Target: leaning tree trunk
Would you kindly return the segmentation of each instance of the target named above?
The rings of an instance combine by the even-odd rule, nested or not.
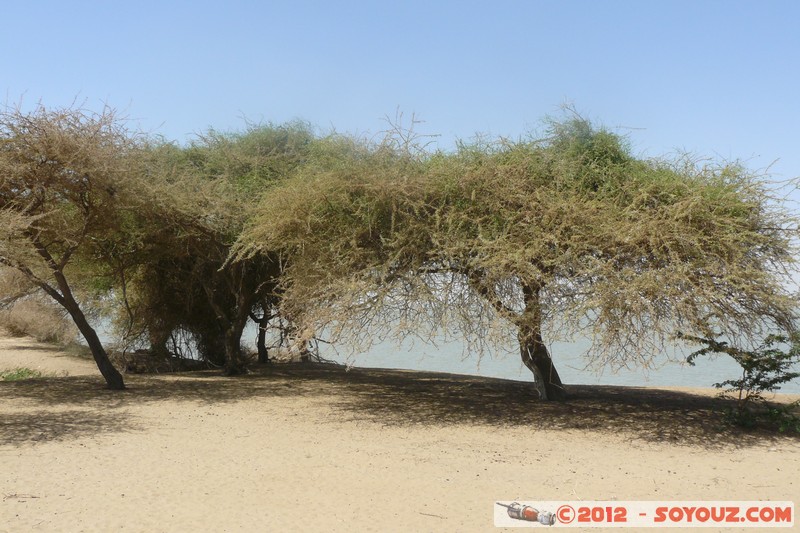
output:
[[[67,310],[76,326],[84,338],[92,354],[96,364],[110,389],[117,390],[125,390],[125,385],[122,375],[112,364],[97,334],[88,322],[73,294],[71,289],[62,271],[44,248],[38,245],[38,241],[34,240],[39,252],[52,266],[53,275],[57,282],[60,293],[52,287],[45,284],[40,285],[45,291]]]
[[[47,249],[41,242],[37,233],[31,232],[29,237],[37,252],[45,261],[50,266],[52,274],[57,284],[57,288],[36,278],[30,270],[20,269],[25,274],[69,313],[79,331],[87,342],[96,364],[110,389],[117,390],[125,390],[125,385],[122,375],[112,364],[95,331],[88,322],[75,297],[63,272],[64,264],[58,264]],[[66,263],[63,255],[61,263]]]
[[[520,330],[519,341],[522,361],[525,365],[534,375],[542,399],[549,400],[562,401],[566,399],[566,391],[540,334],[530,332],[524,333]]]
[[[562,401],[566,399],[566,391],[542,338],[541,331],[542,315],[539,297],[540,288],[524,285],[523,290],[525,301],[525,310],[518,325],[518,337],[522,361],[533,374],[543,400]]]
[[[64,306],[66,308],[90,349],[96,363],[109,388],[115,390],[121,390],[125,389],[123,377],[119,371],[112,364],[97,334],[88,322],[85,316],[76,302],[74,300],[65,302]]]

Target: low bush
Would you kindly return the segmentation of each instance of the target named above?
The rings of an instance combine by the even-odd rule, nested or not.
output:
[[[747,350],[731,346],[727,342],[695,337],[683,336],[684,339],[706,345],[705,347],[688,355],[687,362],[692,365],[697,357],[714,353],[726,354],[735,360],[742,369],[742,377],[713,384],[716,388],[722,389],[721,396],[735,400],[735,408],[726,413],[728,421],[739,426],[750,428],[765,424],[776,427],[782,432],[787,431],[800,433],[800,417],[796,414],[800,401],[782,405],[771,403],[764,396],[764,392],[777,392],[780,386],[800,376],[800,372],[795,371],[800,361],[800,332],[794,332],[789,335],[770,335],[756,348]],[[788,345],[786,350],[781,348]]]

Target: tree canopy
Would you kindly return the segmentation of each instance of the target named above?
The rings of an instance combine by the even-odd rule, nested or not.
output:
[[[45,293],[66,310],[87,342],[109,387],[125,387],[85,313],[92,293],[113,302],[126,345],[167,354],[169,340],[180,334],[196,344],[200,357],[234,374],[245,369],[240,339],[248,319],[259,325],[259,360],[267,361],[264,332],[269,321],[278,316],[300,346],[323,331],[331,342],[364,348],[385,336],[433,338],[443,332],[459,335],[481,354],[495,341],[515,340],[543,398],[564,399],[566,392],[546,343],[582,335],[595,341],[586,359],[605,365],[644,364],[678,336],[756,340],[762,334],[795,329],[795,299],[787,287],[795,263],[797,226],[766,180],[740,165],[704,163],[687,158],[652,160],[634,156],[624,138],[579,118],[551,122],[542,138],[478,140],[449,151],[429,150],[400,128],[378,142],[336,134],[319,137],[304,123],[250,125],[241,132],[225,133],[212,130],[184,146],[130,132],[112,110],[50,109],[39,106],[29,113],[10,108],[0,113],[0,264],[5,268],[0,305],[28,296],[32,288]]]
[[[130,186],[139,170],[136,164],[139,142],[110,108],[97,113],[78,108],[53,109],[37,106],[32,112],[26,112],[13,108],[0,111],[0,263],[18,271],[33,285],[47,294],[67,311],[86,340],[101,372],[111,388],[124,389],[123,378],[110,362],[106,353],[75,295],[73,280],[85,278],[80,271],[94,268],[96,253],[104,244],[114,239],[114,234],[124,223]]]
[[[645,362],[679,332],[695,335],[753,336],[771,328],[792,328],[795,304],[785,285],[796,254],[792,239],[795,223],[772,199],[767,184],[738,165],[699,165],[689,160],[643,160],[633,156],[622,138],[579,119],[552,124],[545,138],[463,144],[453,153],[421,153],[401,150],[391,143],[358,147],[339,139],[335,160],[321,169],[308,167],[262,200],[261,209],[240,240],[240,255],[254,254],[262,247],[284,251],[287,270],[283,279],[293,305],[302,310],[311,329],[327,328],[345,338],[370,330],[416,332],[455,325],[479,345],[488,331],[516,331],[524,363],[535,373],[546,397],[561,398],[565,393],[544,342],[588,333],[595,343],[588,357],[611,363]]]
[[[278,297],[276,282],[280,275],[280,265],[268,252],[240,261],[228,261],[230,249],[258,201],[277,182],[285,178],[303,161],[314,139],[309,127],[301,122],[282,125],[253,125],[241,133],[221,133],[212,130],[185,147],[164,143],[153,146],[148,159],[149,173],[145,181],[151,200],[142,205],[138,215],[148,243],[140,252],[140,262],[130,282],[127,320],[132,318],[131,341],[143,341],[156,351],[165,353],[167,340],[178,331],[186,332],[197,345],[200,357],[225,368],[227,373],[234,374],[244,370],[240,344],[243,329],[255,310],[260,310],[263,318],[268,316]]]

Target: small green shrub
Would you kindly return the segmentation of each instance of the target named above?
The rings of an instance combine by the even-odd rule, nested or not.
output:
[[[28,368],[19,367],[11,370],[0,371],[0,381],[17,381],[42,377],[45,375],[42,372]]]
[[[785,405],[775,405],[766,400],[763,393],[778,391],[782,385],[800,376],[800,372],[794,371],[793,367],[800,362],[800,332],[793,332],[789,335],[771,335],[765,338],[761,345],[750,351],[731,346],[726,342],[696,337],[682,336],[683,339],[707,345],[706,347],[694,352],[687,357],[687,362],[692,365],[697,357],[714,353],[728,354],[742,367],[742,376],[738,379],[733,379],[713,384],[716,388],[723,389],[719,395],[736,400],[736,406],[726,414],[728,421],[742,427],[752,428],[764,423],[777,428],[782,432],[788,431],[800,433],[800,418],[796,413],[800,401]],[[781,349],[781,345],[789,347],[787,352]]]

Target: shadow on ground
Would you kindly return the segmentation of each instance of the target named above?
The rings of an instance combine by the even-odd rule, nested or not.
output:
[[[118,431],[131,427],[123,420],[108,420],[108,414],[132,404],[144,402],[187,401],[209,404],[231,403],[246,398],[259,398],[267,402],[272,398],[309,398],[327,403],[344,420],[368,421],[383,425],[424,425],[433,426],[466,425],[505,428],[524,426],[543,431],[576,430],[598,430],[624,434],[634,439],[713,448],[746,446],[781,439],[800,440],[797,436],[763,432],[742,432],[722,425],[722,413],[732,403],[716,398],[660,389],[602,386],[570,386],[570,401],[557,403],[539,401],[531,383],[478,377],[421,372],[369,369],[345,370],[337,365],[291,365],[260,366],[251,375],[229,378],[210,372],[149,376],[127,376],[128,390],[121,392],[107,390],[99,378],[75,377],[39,379],[0,384],[0,404],[34,406],[77,406],[94,411],[94,417],[76,412],[71,420],[56,413],[51,416],[52,428],[48,429],[47,410],[42,408],[42,421],[31,420],[29,428],[23,418],[0,420],[0,444],[17,442],[39,435],[61,438],[71,433]]]
[[[7,345],[2,348],[10,351],[28,351],[47,352],[51,352],[55,354],[63,354],[64,349],[58,346],[49,345],[42,343],[38,343],[34,345],[16,344]]]
[[[76,410],[61,412],[49,410],[40,410],[32,412],[16,413],[10,414],[4,413],[0,419],[0,445],[6,444],[17,445],[89,437],[104,433],[114,433],[136,431],[137,427],[128,417],[119,413],[99,413],[94,410]]]

